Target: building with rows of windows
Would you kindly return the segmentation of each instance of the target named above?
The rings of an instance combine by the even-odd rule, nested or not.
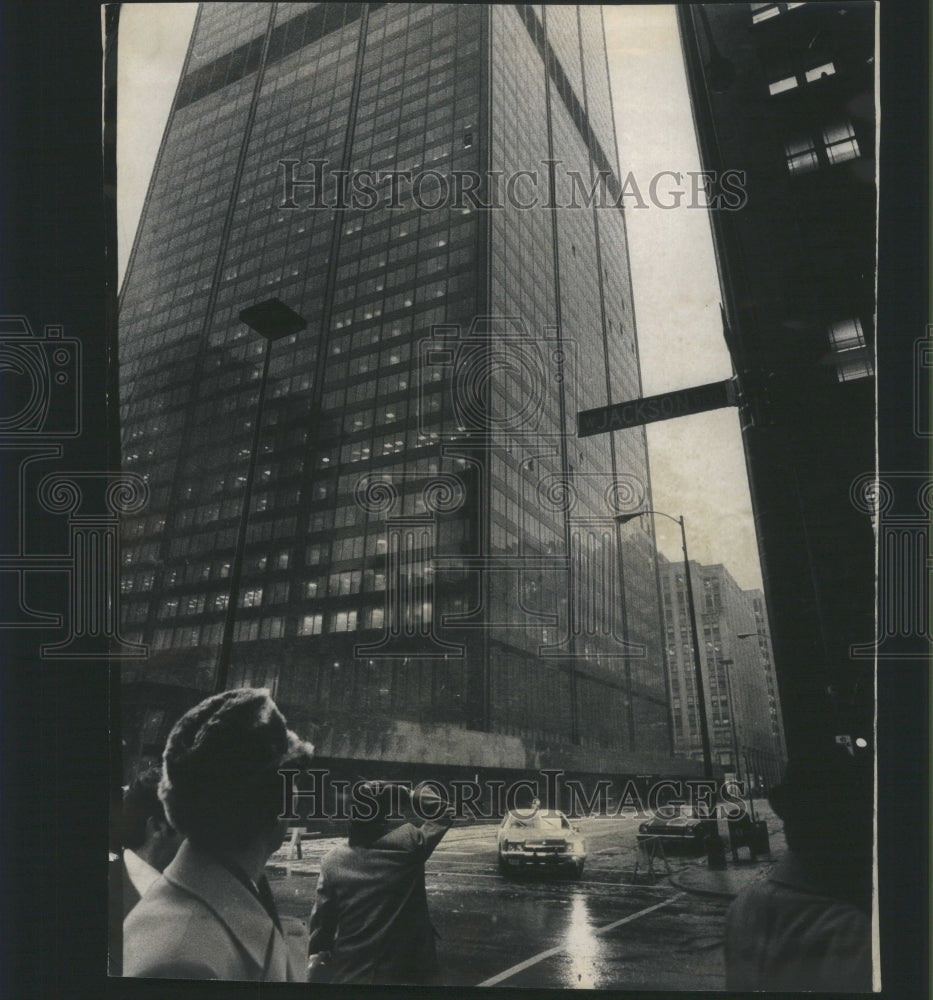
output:
[[[714,176],[726,169],[745,172],[745,201],[738,210],[711,212],[723,300],[725,334],[743,393],[744,440],[789,753],[819,753],[837,736],[870,740],[873,728],[874,548],[871,496],[863,491],[875,468],[875,382],[874,378],[876,231],[875,3],[683,4],[677,13],[703,167]]]
[[[779,695],[776,681],[763,594],[760,590],[742,590],[723,564],[706,565],[691,562],[691,570],[712,754],[713,760],[757,790],[767,790],[780,780],[785,757]],[[668,561],[661,556],[661,577],[670,683],[675,753],[702,760],[702,746],[696,696],[695,666],[683,563]]]
[[[642,773],[664,770],[671,748],[655,543],[648,518],[621,526],[613,517],[651,503],[646,441],[642,427],[580,442],[575,435],[576,412],[641,394],[624,218],[600,7],[562,5],[225,3],[201,5],[132,253],[120,303],[120,385],[124,467],[146,478],[151,496],[145,512],[123,524],[123,635],[150,651],[124,668],[124,731],[130,754],[155,754],[177,713],[218,683],[268,685],[294,724],[312,736],[324,757],[515,764],[583,755]],[[240,311],[273,297],[303,318],[306,327],[268,344],[239,319]],[[231,592],[236,603],[229,664],[219,665]],[[238,574],[237,539],[245,503],[250,504]]]

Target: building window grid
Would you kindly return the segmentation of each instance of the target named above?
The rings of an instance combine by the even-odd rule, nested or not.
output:
[[[248,636],[238,636],[238,639],[246,638]]]
[[[784,154],[788,170],[793,176],[817,171],[822,164],[834,166],[860,157],[860,149],[852,123],[847,119],[826,126],[821,130],[819,143],[812,135],[798,135],[786,141],[784,145]]]

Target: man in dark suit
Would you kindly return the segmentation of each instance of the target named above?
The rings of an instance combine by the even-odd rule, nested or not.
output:
[[[184,715],[173,728],[166,745],[159,793],[170,822],[185,838],[175,858],[131,912],[124,925],[124,975],[137,977],[212,979],[270,982],[303,979],[303,972],[290,962],[289,947],[263,870],[269,857],[281,844],[287,824],[282,818],[285,786],[280,770],[305,770],[311,762],[313,747],[292,733],[266,690],[243,688],[211,696]]]
[[[310,920],[310,980],[334,983],[429,984],[437,981],[436,933],[429,919],[423,866],[453,822],[453,813],[434,792],[424,789],[409,793],[420,817],[431,816],[419,825],[409,822],[394,829],[389,829],[390,788],[374,781],[362,785],[363,800],[376,802],[373,817],[351,819],[348,843],[333,850],[322,861],[316,899]],[[393,786],[406,792],[405,786]]]

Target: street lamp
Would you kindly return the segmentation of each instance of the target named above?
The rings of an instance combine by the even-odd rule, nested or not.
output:
[[[259,446],[267,380],[270,362],[272,342],[304,330],[307,325],[306,321],[277,298],[273,298],[243,309],[238,318],[263,338],[263,362],[260,379],[259,393],[242,506],[231,571],[231,579],[214,687],[215,694],[227,688],[235,620],[239,594],[252,490]]]
[[[728,704],[729,705],[734,764],[736,773],[736,779],[738,779],[739,763],[739,746],[737,736],[735,705],[731,681],[731,674],[730,667],[735,664],[733,659],[718,659],[717,663],[723,666],[726,683],[726,689]]]
[[[680,525],[685,573],[685,585],[687,593],[688,609],[691,627],[695,680],[697,691],[697,702],[704,767],[704,775],[708,780],[713,778],[712,757],[701,659],[700,655],[697,622],[683,516],[676,518],[662,512],[650,509],[644,509],[634,513],[618,515],[614,518],[620,525],[647,514],[652,514],[665,517]]]
[[[736,712],[736,707],[731,680],[731,668],[734,664],[734,659],[722,659],[718,661],[724,668],[727,696],[729,706],[735,775],[737,782],[739,777],[739,769],[740,753],[737,735]],[[756,820],[751,785],[748,785],[748,794],[751,820]],[[746,755],[744,759],[745,763],[745,778],[748,782],[748,760]]]
[[[708,780],[713,780],[713,767],[706,702],[691,573],[686,540],[684,519],[682,515],[678,518],[653,509],[643,509],[634,513],[615,515],[616,523],[623,524],[646,514],[651,514],[664,517],[680,525],[684,559],[685,581],[691,630],[696,690],[704,768],[704,777]],[[725,855],[718,833],[718,827],[712,818],[707,829],[708,860],[711,868],[718,867],[725,868]]]

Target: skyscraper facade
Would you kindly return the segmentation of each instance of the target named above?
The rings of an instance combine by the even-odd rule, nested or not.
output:
[[[726,169],[744,171],[746,200],[740,211],[711,212],[729,350],[744,393],[743,432],[789,750],[793,754],[823,754],[836,737],[872,741],[875,571],[874,507],[875,431],[876,116],[875,55],[876,3],[681,4],[678,16],[702,164],[713,178]],[[928,593],[919,550],[891,575],[910,580],[918,595]],[[892,618],[883,611],[879,628]]]
[[[124,723],[131,751],[152,754],[183,705],[216,685],[230,594],[237,599],[226,683],[270,686],[293,722],[308,729],[326,754],[370,758],[425,754],[448,739],[488,748],[498,737],[514,748],[591,747],[657,763],[671,751],[656,554],[650,525],[618,524],[613,516],[651,503],[646,440],[641,427],[579,442],[574,433],[576,412],[642,394],[601,9],[560,5],[224,3],[201,5],[131,256],[120,304],[121,413],[124,467],[149,481],[149,506],[123,528],[123,634],[151,649],[147,659],[124,669]],[[275,297],[303,318],[307,326],[268,345],[238,319],[241,309]],[[248,503],[245,538],[238,567],[237,536]]]
[[[770,788],[781,779],[785,756],[781,711],[762,591],[742,589],[723,565],[690,563],[706,698],[711,746],[714,762],[758,788]],[[701,760],[702,752],[696,692],[695,670],[683,563],[661,560],[661,569],[675,752]]]

